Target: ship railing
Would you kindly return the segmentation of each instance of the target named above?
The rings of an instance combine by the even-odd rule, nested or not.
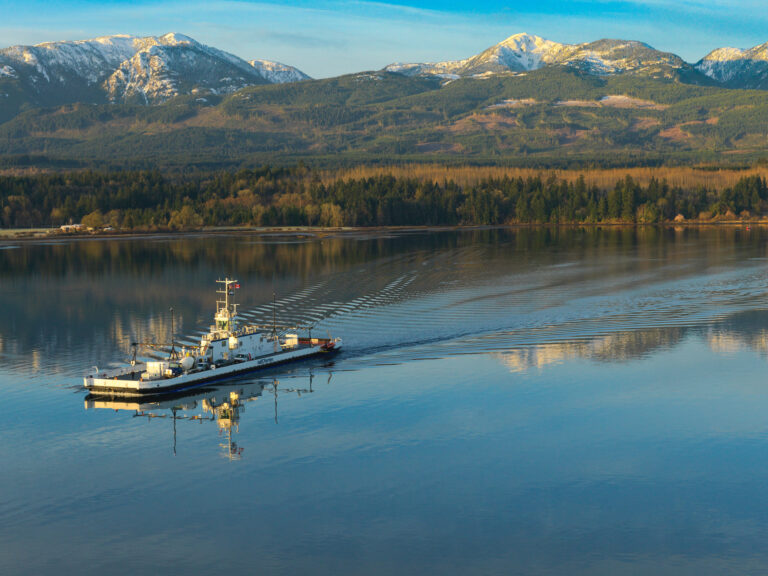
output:
[[[298,341],[300,345],[309,345],[313,346],[329,344],[329,343],[334,342],[339,339],[327,338],[317,338],[299,337]]]
[[[112,378],[127,375],[144,371],[146,368],[146,363],[138,363],[133,366],[114,368],[99,371],[88,375],[91,378]]]
[[[251,332],[272,333],[276,333],[283,336],[286,332],[304,330],[310,331],[314,329],[314,326],[294,325],[266,324],[249,324],[243,326],[241,330],[248,330],[250,334]]]

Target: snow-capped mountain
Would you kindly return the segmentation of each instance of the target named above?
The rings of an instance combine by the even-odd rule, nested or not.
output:
[[[301,81],[310,79],[310,77],[301,71],[294,67],[277,62],[266,60],[257,60],[249,60],[249,64],[258,71],[258,73],[270,83],[278,84]]]
[[[228,94],[249,86],[303,81],[311,79],[298,69],[278,62],[257,59],[248,61],[180,34],[172,33],[159,36],[115,35],[77,41],[48,42],[32,46],[14,46],[0,50],[0,123],[12,117],[25,107],[56,106],[72,103],[125,103],[158,104],[183,94]],[[598,76],[629,74],[658,78],[673,78],[689,83],[718,85],[727,87],[768,89],[768,43],[746,50],[723,48],[714,51],[693,66],[675,55],[657,50],[642,42],[609,39],[579,44],[565,44],[524,33],[514,35],[474,56],[461,60],[430,63],[390,64],[385,70],[409,76],[439,76],[450,79],[505,74],[520,74],[548,67],[563,66]]]
[[[463,60],[433,63],[395,64],[387,66],[385,70],[411,75],[423,74],[461,77],[510,72],[525,72],[553,65],[562,65],[575,67],[592,74],[607,75],[631,72],[657,76],[669,76],[674,70],[691,69],[689,65],[673,54],[661,52],[646,44],[637,41],[605,40],[580,44],[561,44],[533,35],[522,33],[514,35],[476,55]]]
[[[16,67],[27,73],[33,82],[65,82],[74,78],[89,84],[95,84],[103,80],[109,72],[135,53],[137,48],[136,44],[139,39],[124,35],[95,38],[91,40],[68,42],[48,42],[32,46],[14,46],[0,50],[0,59],[6,63],[5,67]]]
[[[159,37],[140,37],[119,35],[79,41],[50,42],[31,46],[15,46],[0,50],[0,80],[11,79],[18,83],[31,99],[41,104],[60,103],[71,101],[98,101],[160,103],[176,95],[202,92],[220,94],[233,92],[247,86],[309,78],[304,74],[292,67],[270,63],[254,65],[238,57],[218,49],[204,45],[183,34],[170,33]]]
[[[418,74],[464,76],[489,72],[519,72],[532,70],[540,68],[567,49],[566,45],[550,41],[534,35],[522,34],[517,34],[475,56],[463,60],[432,63],[403,64],[399,63],[389,65],[385,69],[391,72],[398,72],[410,75]]]
[[[768,89],[768,42],[746,50],[728,47],[716,49],[706,56],[695,65],[696,69],[711,78],[727,86],[737,88]]]
[[[188,37],[180,34],[168,34],[161,37],[141,39],[140,48],[128,59],[124,60],[105,82],[109,99],[114,102],[136,100],[151,103],[162,102],[178,94],[185,94],[203,90],[215,94],[230,93],[247,86],[269,83],[267,79],[244,60],[223,51],[203,45]]]

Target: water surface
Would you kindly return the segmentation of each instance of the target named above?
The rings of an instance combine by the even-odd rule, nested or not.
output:
[[[476,230],[295,237],[239,235],[22,243],[0,252],[0,462],[0,574],[192,572],[231,570],[280,574],[507,573],[544,574],[744,574],[768,570],[761,534],[768,528],[768,387],[764,384],[768,343],[768,236],[763,230],[713,229]],[[268,323],[274,308],[281,323],[307,323],[346,340],[342,355],[254,374],[180,398],[150,402],[92,400],[80,386],[88,369],[126,361],[132,341],[171,338],[171,306],[175,307],[175,341],[193,343],[212,321],[214,280],[227,274],[239,278],[242,317]]]

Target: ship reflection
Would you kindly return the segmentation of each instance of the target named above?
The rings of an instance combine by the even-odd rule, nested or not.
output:
[[[297,398],[314,392],[313,385],[314,374],[310,371],[307,388],[282,386],[279,380],[250,381],[227,385],[209,386],[180,394],[157,396],[153,398],[121,398],[90,394],[85,399],[84,405],[86,410],[103,409],[132,412],[132,418],[161,419],[172,420],[173,452],[175,456],[177,448],[177,422],[216,422],[220,439],[221,455],[230,460],[241,460],[244,449],[237,443],[235,434],[239,432],[240,419],[247,405],[270,393],[274,398],[274,423],[279,424],[278,409],[278,399],[281,394],[296,394]],[[328,373],[327,384],[331,381],[332,373]]]

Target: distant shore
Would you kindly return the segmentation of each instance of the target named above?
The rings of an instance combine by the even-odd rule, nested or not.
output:
[[[306,226],[288,227],[284,226],[270,227],[209,227],[185,230],[131,230],[66,232],[56,228],[0,229],[0,246],[10,243],[29,242],[58,242],[64,240],[121,240],[147,238],[167,238],[222,235],[279,236],[323,238],[341,235],[394,233],[454,231],[465,230],[528,229],[560,228],[564,229],[583,228],[593,229],[602,228],[610,229],[621,228],[647,228],[752,227],[768,227],[768,218],[756,220],[710,220],[668,221],[657,223],[642,223],[610,222],[588,223],[579,222],[569,223],[546,224],[512,223],[504,225],[442,225],[406,226],[340,227],[310,227]]]

